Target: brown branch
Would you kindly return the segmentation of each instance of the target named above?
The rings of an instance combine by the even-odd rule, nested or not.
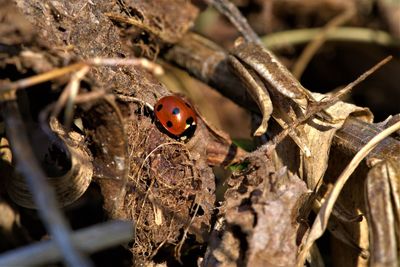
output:
[[[116,221],[112,221],[101,224],[98,224],[75,232],[71,234],[71,239],[81,251],[88,253],[92,253],[106,248],[112,246],[126,242],[129,242],[134,234],[134,225],[132,222]],[[47,264],[58,261],[63,257],[63,253],[55,244],[53,240],[47,240],[0,254],[0,266],[34,266]]]
[[[189,33],[177,44],[168,51],[164,56],[168,60],[174,63],[187,71],[200,80],[208,84],[241,106],[255,113],[260,113],[254,100],[246,93],[246,89],[239,79],[230,69],[228,61],[228,53],[209,40],[199,36],[193,33]],[[337,148],[348,155],[353,155],[363,147],[367,141],[371,139],[380,129],[373,124],[363,122],[354,118],[349,117],[342,128],[337,131],[333,141]],[[393,138],[388,137],[368,156],[382,158],[393,157],[400,154],[400,142]],[[362,78],[370,73],[362,75]],[[353,86],[354,82],[348,85]]]
[[[210,4],[222,14],[227,17],[243,36],[247,42],[251,42],[256,43],[261,45],[262,44],[261,40],[258,36],[250,26],[247,21],[243,16],[238,9],[234,4],[227,0],[205,0]]]

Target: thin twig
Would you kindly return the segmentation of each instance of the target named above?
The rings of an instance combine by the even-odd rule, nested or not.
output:
[[[350,6],[337,16],[335,17],[329,22],[327,24],[315,38],[307,45],[294,65],[292,73],[298,79],[301,77],[306,67],[317,51],[323,45],[327,38],[327,35],[335,29],[336,27],[341,25],[348,21],[350,18],[354,16],[355,12],[354,7]]]
[[[22,89],[42,83],[62,76],[68,74],[72,72],[78,71],[82,68],[89,65],[90,66],[140,66],[147,69],[147,70],[152,71],[155,75],[159,75],[163,74],[163,69],[158,65],[146,59],[142,58],[92,58],[64,67],[56,69],[43,73],[13,82],[9,83],[0,83],[0,96],[5,93]]]
[[[106,90],[98,90],[89,92],[86,93],[82,93],[76,96],[75,102],[76,104],[80,104],[89,102],[100,99],[100,98],[111,97],[113,96],[110,94],[107,95],[107,94]]]
[[[17,103],[13,101],[3,103],[3,118],[5,122],[7,137],[11,145],[12,150],[17,162],[17,169],[25,178],[33,196],[33,200],[38,208],[40,216],[46,228],[54,239],[55,243],[59,248],[63,255],[65,263],[69,266],[92,266],[91,262],[74,246],[70,236],[71,230],[59,208],[54,190],[49,185],[46,181],[46,177],[37,160],[33,152],[27,135],[27,131],[25,128],[20,115]]]
[[[377,44],[383,46],[395,46],[400,44],[400,40],[393,38],[388,32],[377,30],[358,27],[338,27],[327,33],[326,40],[331,41],[358,42]],[[308,28],[306,29],[299,29],[283,31],[269,34],[261,37],[263,43],[268,49],[274,50],[291,45],[298,45],[310,42],[324,29],[322,28]]]
[[[262,45],[261,39],[259,37],[250,26],[247,21],[243,16],[235,5],[228,0],[205,0],[210,4],[222,14],[228,18],[231,22],[243,36],[247,42],[251,42],[256,43]]]
[[[105,58],[95,57],[97,58],[93,58],[86,60],[86,63],[90,65],[97,66],[140,66],[152,72],[153,74],[158,76],[163,74],[164,72],[162,67],[156,63],[153,62],[145,58]]]
[[[381,132],[374,137],[358,152],[344,170],[336,181],[332,190],[329,194],[324,203],[323,203],[311,229],[303,248],[299,256],[297,264],[297,267],[304,266],[305,260],[308,253],[313,243],[320,237],[321,237],[327,227],[328,221],[334,205],[344,185],[347,181],[351,175],[360,163],[367,155],[370,152],[384,139],[393,133],[400,129],[400,121],[386,129]]]
[[[48,72],[43,73],[33,76],[15,81],[16,82],[0,84],[0,93],[4,93],[10,91],[14,91],[25,88],[42,83],[78,70],[82,67],[86,65],[84,62],[79,62],[65,67],[52,70]]]
[[[86,253],[92,253],[119,244],[132,240],[135,231],[133,222],[121,221],[112,221],[101,224],[98,224],[75,232],[71,234],[71,238],[74,244],[82,251]],[[47,240],[0,254],[0,266],[27,266],[48,265],[60,260],[64,253],[56,246],[53,240]]]
[[[287,127],[277,135],[269,142],[267,144],[267,154],[270,154],[281,141],[292,131],[301,124],[303,123],[313,116],[332,105],[341,99],[345,95],[351,91],[354,87],[363,81],[372,74],[392,59],[392,56],[389,56],[384,59],[371,68],[365,72],[354,81],[350,83],[345,87],[337,92],[326,100],[315,104],[315,106],[311,107],[303,117],[298,119]]]
[[[146,102],[145,101],[135,97],[122,95],[116,95],[116,98],[122,101],[127,102],[134,102],[139,103],[147,107],[149,110],[154,111],[154,108],[150,103]]]

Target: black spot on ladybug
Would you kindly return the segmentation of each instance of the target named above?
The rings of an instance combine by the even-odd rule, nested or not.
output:
[[[171,121],[167,121],[166,125],[167,125],[168,128],[171,128],[173,125]]]
[[[157,112],[161,110],[163,107],[163,105],[161,104],[159,104],[156,109]]]
[[[193,117],[190,117],[186,119],[186,124],[188,125],[192,125],[194,121]]]
[[[175,108],[172,110],[172,114],[174,115],[178,115],[180,112],[179,108]]]

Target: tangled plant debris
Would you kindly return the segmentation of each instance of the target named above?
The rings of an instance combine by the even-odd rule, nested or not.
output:
[[[64,264],[68,266],[312,266],[395,266],[399,265],[400,169],[399,164],[400,150],[398,114],[380,123],[373,123],[373,116],[385,117],[399,112],[397,103],[390,104],[400,93],[395,77],[400,68],[398,53],[400,49],[396,13],[400,7],[385,1],[270,1],[186,0],[50,1],[0,0],[0,110],[2,117],[0,178],[0,266]],[[178,90],[178,95],[189,94],[197,119],[194,135],[179,139],[168,130],[172,125],[167,117],[161,128],[152,108],[158,100]],[[175,108],[169,116],[180,116],[182,110]],[[280,35],[288,38],[273,42],[273,36]],[[192,121],[175,120],[184,123],[183,127],[190,126]],[[380,114],[383,105],[389,113]],[[267,45],[274,44],[274,53]],[[365,98],[366,104],[356,101]]]

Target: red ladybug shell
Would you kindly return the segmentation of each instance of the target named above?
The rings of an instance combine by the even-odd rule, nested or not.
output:
[[[162,98],[158,100],[154,107],[155,117],[166,130],[171,134],[177,137],[182,136],[189,129],[196,126],[197,118],[196,120],[196,115],[192,107],[181,98],[180,97],[171,95]]]

